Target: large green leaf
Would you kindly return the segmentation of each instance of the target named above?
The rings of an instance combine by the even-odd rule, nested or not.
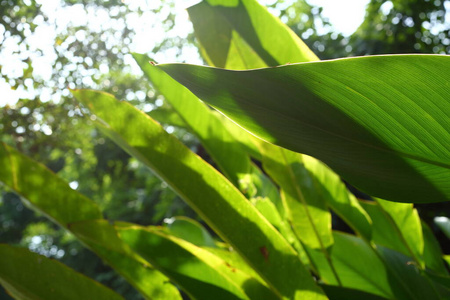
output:
[[[97,117],[96,126],[124,149],[148,166],[174,189],[215,231],[249,262],[252,267],[263,277],[274,291],[287,298],[320,299],[325,297],[320,289],[314,282],[292,248],[287,242],[227,179],[199,157],[192,152],[174,137],[170,135],[158,124],[146,115],[127,103],[118,101],[109,94],[87,90],[78,90],[73,92],[77,99],[93,112]]]
[[[258,68],[266,66],[274,66],[291,62],[302,62],[318,60],[317,56],[310,50],[298,36],[277,18],[270,14],[267,9],[254,0],[235,0],[231,1],[211,0],[206,0],[188,9],[189,15],[194,27],[196,36],[200,43],[200,50],[209,64],[219,67],[233,69],[243,69]]]
[[[309,63],[303,63],[271,68],[246,71],[234,71],[183,64],[167,64],[158,66],[202,99],[254,134],[267,141],[295,151],[311,155],[323,161],[354,185],[372,195],[398,202],[430,202],[447,201],[450,197],[450,151],[447,146],[450,142],[450,120],[447,113],[450,109],[450,97],[448,86],[450,79],[450,57],[437,55],[393,55],[385,56],[361,57]]]
[[[0,244],[0,283],[15,299],[32,300],[37,299],[56,300],[65,299],[70,300],[89,299],[108,300],[123,299],[122,297],[104,286],[56,261],[29,251],[28,249],[14,247],[2,244]]]
[[[151,227],[145,228],[136,226],[130,227],[125,227],[122,225],[119,229],[120,237],[137,252],[181,286],[187,293],[195,299],[207,299],[213,295],[215,299],[278,299],[268,288],[255,279],[206,250],[198,247],[186,241],[164,233],[160,230]]]

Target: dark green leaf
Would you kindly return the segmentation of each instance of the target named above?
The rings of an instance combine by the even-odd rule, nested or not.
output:
[[[324,284],[320,285],[330,300],[362,300],[360,299],[369,300],[380,300],[387,299],[387,298],[357,290],[336,286],[332,286]]]
[[[411,258],[400,253],[381,246],[380,245],[377,249],[390,271],[388,275],[387,279],[393,282],[397,281],[400,285],[401,289],[406,293],[395,295],[399,299],[415,299],[419,300],[426,299],[442,299],[430,281],[426,280],[425,275],[421,272],[419,268]]]
[[[435,236],[434,236],[432,231],[426,223],[422,221],[422,227],[424,243],[424,247],[423,258],[425,262],[426,267],[442,275],[448,275],[448,271],[445,267],[445,264],[442,258],[442,251],[440,247],[439,243]]]
[[[157,66],[188,88],[200,98],[216,108],[246,129],[263,139],[295,151],[311,155],[323,161],[355,186],[372,195],[399,202],[420,202],[424,203],[446,201],[450,198],[450,150],[446,145],[450,144],[450,119],[445,112],[450,111],[450,99],[447,86],[450,81],[450,57],[437,55],[398,55],[351,58],[320,62],[294,64],[280,67],[246,71],[232,71],[191,65],[171,64]]]

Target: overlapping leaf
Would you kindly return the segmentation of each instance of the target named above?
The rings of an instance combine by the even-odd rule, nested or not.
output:
[[[250,159],[240,146],[228,132],[227,127],[237,126],[221,116],[216,114],[187,89],[178,83],[165,73],[151,66],[149,59],[146,55],[138,54],[133,54],[136,61],[157,90],[161,92],[193,134],[197,136],[202,144],[223,172],[235,185],[239,187],[241,178],[250,172]],[[243,134],[248,134],[239,128]]]
[[[295,252],[282,236],[272,227],[232,184],[213,168],[193,153],[174,137],[166,133],[162,127],[147,116],[127,103],[118,101],[109,94],[86,90],[78,90],[73,92],[76,98],[80,101],[97,116],[97,126],[124,149],[147,165],[173,188],[191,207],[195,209],[214,230],[249,262],[252,267],[265,279],[272,289],[284,297],[291,298],[301,297],[315,299],[320,299],[324,297],[323,293],[314,283],[308,272],[301,263]]]
[[[187,87],[200,98],[216,108],[246,129],[265,140],[298,152],[309,154],[323,161],[354,185],[372,195],[399,202],[430,202],[447,201],[450,197],[450,151],[446,145],[450,144],[450,122],[446,112],[450,110],[450,96],[446,87],[450,81],[450,57],[434,55],[398,55],[351,58],[330,61],[296,64],[273,68],[245,71],[232,71],[191,65],[175,64],[158,65],[159,67]]]
[[[136,226],[128,227],[121,225],[119,231],[121,238],[137,252],[180,285],[189,295],[196,299],[207,299],[213,295],[217,299],[280,299],[259,281],[224,261],[208,251],[194,245],[186,241],[167,234],[155,228],[144,228]]]
[[[113,245],[115,232],[106,221],[102,219],[102,215],[97,205],[92,201],[73,189],[65,182],[44,166],[25,156],[6,144],[0,144],[0,181],[22,196],[22,200],[31,208],[39,211],[61,226],[70,230],[92,250],[105,260],[122,275],[146,297],[151,298],[163,295],[168,299],[180,299],[179,293],[175,287],[167,283],[169,279],[148,265],[143,265],[139,258],[124,250],[123,243],[116,240]],[[75,224],[94,221],[98,219],[98,223],[92,223],[84,235],[75,229]],[[89,240],[88,236],[95,236]]]
[[[277,18],[270,14],[267,9],[254,0],[235,0],[231,1],[207,0],[187,9],[194,27],[196,36],[200,43],[203,55],[210,65],[230,69],[245,69],[258,68],[266,66],[276,66],[280,64],[318,60],[317,56],[310,50],[298,36]]]
[[[269,66],[319,60],[309,48],[286,26],[279,24],[279,20],[271,15],[254,0],[248,0],[234,4],[211,1],[204,1],[188,10],[192,22],[204,57],[212,66],[233,69],[263,68]],[[370,219],[360,206],[355,198],[350,194],[337,175],[322,163],[311,157],[304,157],[305,165],[310,174],[303,174],[322,186],[322,192],[329,206],[353,228],[357,232],[370,240]],[[237,25],[240,18],[247,25],[251,23],[257,31]],[[273,42],[280,36],[284,37],[282,47]],[[265,144],[266,151],[273,151],[277,152],[276,147]],[[238,132],[233,135],[238,139],[243,135]],[[251,143],[260,145],[261,141]],[[270,58],[266,59],[269,52],[271,53]],[[204,17],[207,12],[209,17]],[[228,13],[233,10],[233,14]]]
[[[93,251],[114,268],[138,290],[143,295],[148,299],[164,299],[179,300],[181,297],[177,288],[171,284],[170,280],[141,257],[131,250],[119,237],[113,225],[108,220],[95,220],[83,221],[69,224],[70,230]]]

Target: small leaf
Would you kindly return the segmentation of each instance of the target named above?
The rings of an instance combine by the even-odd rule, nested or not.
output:
[[[176,217],[171,219],[167,226],[170,233],[172,235],[187,241],[197,246],[215,247],[214,240],[205,228],[201,224],[196,221],[186,217]]]

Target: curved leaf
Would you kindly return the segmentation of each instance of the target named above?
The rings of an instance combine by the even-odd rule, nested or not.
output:
[[[403,291],[408,291],[403,296],[397,295],[397,298],[402,299],[414,299],[418,300],[425,299],[443,299],[430,280],[426,280],[425,275],[411,259],[411,258],[400,253],[381,246],[380,245],[377,249],[385,263],[390,270],[388,278],[391,282],[398,281]]]
[[[189,218],[180,216],[180,217],[171,218],[170,222],[168,222],[167,227],[171,235],[172,235],[187,241],[197,246],[215,247],[214,241],[209,233],[201,224],[194,220]]]
[[[249,262],[252,267],[264,278],[271,288],[281,295],[288,298],[305,297],[302,299],[321,299],[325,297],[320,289],[314,282],[293,249],[286,241],[230,182],[212,167],[191,151],[174,137],[170,135],[160,126],[148,116],[127,103],[117,101],[112,95],[88,90],[77,90],[72,93],[97,116],[96,126],[125,150],[148,166],[171,186],[215,231]]]
[[[263,166],[270,176],[275,180],[282,190],[287,218],[297,236],[303,243],[311,248],[324,250],[333,244],[333,240],[331,230],[331,215],[326,206],[321,192],[306,169],[302,160],[303,155],[277,147],[273,147],[266,143],[261,143],[261,152],[263,155]]]
[[[337,300],[362,300],[360,299],[369,300],[383,300],[388,299],[374,294],[373,294],[353,289],[322,284],[320,285],[330,299]]]
[[[102,218],[102,214],[97,204],[73,189],[64,181],[42,164],[36,162],[4,143],[0,143],[0,182],[2,182],[23,197],[27,205],[32,207],[63,227],[67,227],[68,223],[85,220],[96,219]]]
[[[120,237],[138,253],[160,270],[176,282],[190,295],[195,299],[207,299],[213,295],[215,299],[263,299],[277,299],[277,297],[265,286],[258,281],[232,266],[213,254],[186,241],[164,233],[162,231],[152,227],[144,228],[136,226],[128,227],[120,226],[119,231]]]
[[[194,27],[196,36],[200,43],[200,49],[203,55],[210,65],[224,68],[235,69],[260,68],[266,66],[274,66],[287,63],[312,61],[319,59],[290,28],[268,12],[266,8],[254,0],[237,0],[231,1],[207,0],[187,9]]]
[[[331,258],[342,286],[348,288],[356,289],[391,299],[395,298],[393,289],[395,282],[388,281],[388,271],[386,267],[373,250],[365,241],[360,238],[350,235],[334,231],[333,234],[335,242],[331,251]],[[323,254],[311,249],[312,259],[316,265],[322,280],[327,284],[334,285],[339,285],[336,279],[336,276],[323,256]]]
[[[106,220],[91,220],[89,221],[83,221],[69,224],[69,229],[94,252],[98,255],[111,266],[129,282],[147,299],[155,299],[180,300],[181,296],[177,288],[171,284],[169,278],[157,270],[145,260],[134,252],[119,238],[115,228]]]
[[[30,300],[35,299],[58,300],[63,299],[72,300],[87,299],[110,300],[123,299],[122,297],[103,285],[71,269],[59,262],[38,254],[31,252],[27,249],[0,244],[0,283],[14,298]]]
[[[440,245],[438,241],[434,235],[433,232],[423,220],[421,223],[422,228],[422,232],[424,240],[424,249],[423,256],[425,263],[426,267],[442,275],[450,275],[446,268],[444,260],[442,258],[442,251]]]
[[[327,166],[320,161],[310,156],[303,155],[304,164],[310,175],[320,187],[327,205],[349,225],[354,231],[367,240],[371,240],[372,228],[372,221],[366,211],[362,207],[356,198],[347,188],[339,176],[335,173]]]
[[[228,120],[217,114],[201,101],[187,89],[178,83],[169,76],[149,63],[149,59],[146,55],[138,54],[132,54],[136,61],[157,90],[161,92],[193,134],[197,136],[203,145],[222,171],[236,186],[240,187],[240,181],[244,175],[250,173],[250,159],[240,146],[229,133],[227,129],[228,126],[237,126]],[[239,128],[242,134],[248,135],[248,133]]]
[[[117,243],[118,238],[114,241],[115,231],[110,226],[106,220],[102,219],[102,215],[96,203],[74,190],[63,180],[40,163],[34,161],[5,144],[0,144],[0,181],[22,196],[22,200],[31,208],[42,213],[61,226],[71,231],[86,245],[109,264],[135,287],[146,297],[151,298],[160,295],[164,295],[166,299],[181,299],[179,294],[175,287],[167,283],[168,279],[148,264],[144,266],[135,255],[123,251],[123,243]],[[83,233],[75,224],[90,224]]]
[[[450,148],[450,119],[448,115],[450,104],[449,84],[450,80],[450,57],[437,55],[394,55],[351,58],[319,62],[295,64],[280,67],[245,71],[234,71],[183,64],[167,64],[158,66],[189,89],[200,98],[213,106],[246,129],[263,139],[289,149],[311,155],[323,161],[355,186],[372,195],[398,202],[436,202],[450,200]]]

